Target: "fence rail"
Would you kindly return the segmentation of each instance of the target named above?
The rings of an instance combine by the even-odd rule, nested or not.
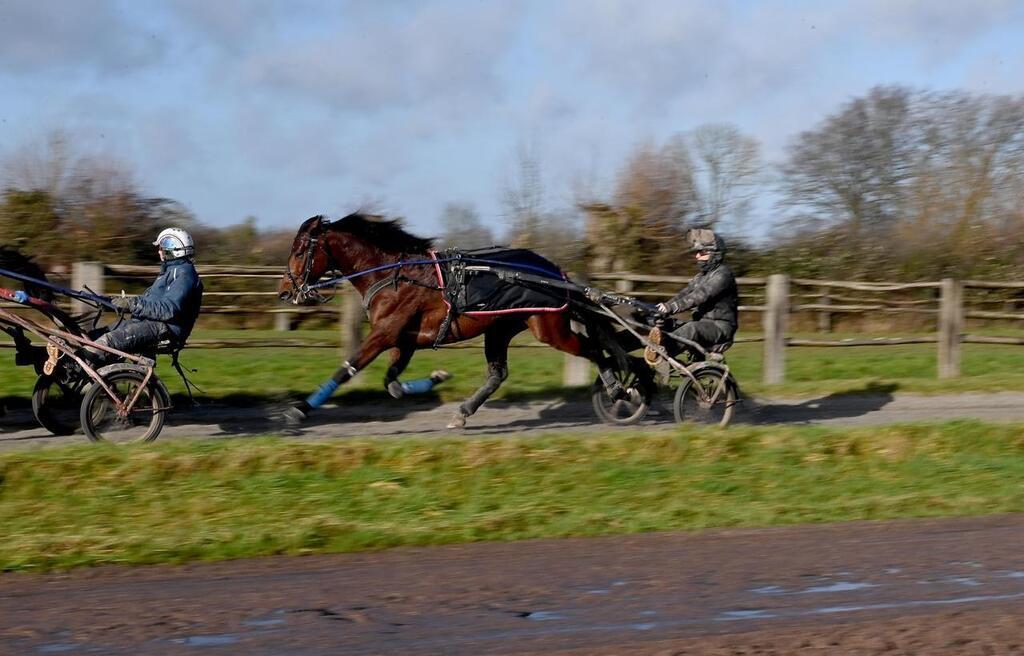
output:
[[[785,380],[786,348],[798,347],[834,348],[918,344],[937,344],[937,375],[941,378],[957,377],[960,372],[960,348],[962,344],[1024,345],[1024,338],[968,334],[965,330],[966,320],[1024,322],[1024,281],[953,280],[909,282],[868,282],[799,278],[778,274],[765,277],[741,277],[736,280],[747,303],[740,306],[741,312],[761,314],[762,336],[741,336],[735,341],[763,343],[765,383],[779,383]],[[289,338],[230,340],[195,340],[189,345],[196,348],[353,348],[360,342],[365,316],[358,294],[346,283],[334,292],[337,301],[317,307],[278,306],[273,286],[283,275],[283,267],[200,264],[196,268],[207,283],[203,313],[222,315],[271,315],[276,329],[284,333],[309,316],[331,317],[338,321],[339,341],[312,341]],[[798,314],[816,316],[818,332],[831,333],[836,317],[876,314],[885,316],[934,317],[935,333],[910,337],[869,337],[850,339],[806,339],[789,337],[789,318]],[[70,286],[77,289],[87,286],[98,293],[109,292],[126,280],[138,285],[152,281],[160,267],[84,262],[73,265]],[[644,298],[668,298],[691,280],[690,276],[662,276],[621,272],[590,275],[589,284]],[[565,381],[580,384],[590,375],[589,367],[567,361]],[[245,289],[226,289],[230,280],[240,280]],[[459,346],[479,349],[479,342]]]

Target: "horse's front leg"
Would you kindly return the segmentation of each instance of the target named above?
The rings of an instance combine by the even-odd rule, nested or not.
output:
[[[386,373],[384,382],[386,390],[392,397],[397,399],[402,397],[406,392],[399,378],[408,365],[415,351],[414,347],[409,345],[401,345],[393,349],[390,365]]]
[[[395,347],[395,331],[385,328],[374,328],[370,333],[357,352],[340,366],[335,372],[332,377],[300,403],[285,410],[284,415],[285,419],[289,424],[296,425],[306,419],[311,411],[323,405],[338,388],[352,378],[361,370],[370,364],[380,353],[391,348]]]

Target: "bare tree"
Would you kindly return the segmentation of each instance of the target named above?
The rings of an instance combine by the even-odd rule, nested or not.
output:
[[[701,207],[700,214],[705,224],[713,228],[720,223],[729,223],[734,230],[738,230],[749,209],[761,169],[760,146],[757,140],[743,134],[734,126],[723,124],[709,124],[698,127],[691,135],[695,157],[695,175]]]
[[[855,233],[863,226],[878,227],[892,223],[898,213],[903,185],[907,178],[918,138],[912,112],[912,94],[907,89],[896,87],[876,87],[864,98],[858,98],[844,105],[839,112],[828,117],[819,128],[801,133],[789,147],[788,157],[782,168],[782,189],[787,207],[800,209],[825,222],[847,221]]]
[[[520,145],[517,152],[517,165],[511,178],[504,185],[502,191],[502,202],[505,208],[508,231],[507,241],[516,246],[535,248],[540,244],[540,226],[543,220],[544,206],[544,189],[539,158],[535,153],[524,145]]]
[[[445,246],[464,248],[470,249],[491,246],[496,242],[490,229],[481,224],[479,214],[471,204],[450,203],[445,206],[440,219],[442,228],[441,243]]]

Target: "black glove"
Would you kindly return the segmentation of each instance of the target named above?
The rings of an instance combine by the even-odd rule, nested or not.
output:
[[[115,296],[111,298],[111,303],[117,311],[122,313],[131,312],[131,310],[134,298],[125,296]]]

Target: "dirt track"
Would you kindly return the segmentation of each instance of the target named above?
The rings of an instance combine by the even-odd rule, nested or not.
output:
[[[0,575],[0,653],[190,654],[425,654],[543,653],[606,654],[1024,654],[1024,515],[975,519],[851,524],[754,530],[721,530],[692,534],[655,534],[613,538],[491,543],[361,554],[130,569],[109,568],[46,576]]]
[[[496,401],[486,404],[461,432],[444,429],[457,404],[443,404],[432,398],[408,398],[379,405],[345,405],[343,396],[339,402],[322,408],[295,435],[304,439],[332,439],[355,436],[419,436],[532,434],[542,432],[605,429],[597,420],[589,402],[521,402]],[[755,398],[744,399],[737,413],[736,423],[778,424],[877,425],[901,422],[937,421],[958,418],[1024,422],[1024,392],[927,396],[884,393],[857,395],[832,395],[803,400]],[[160,438],[180,437],[232,437],[283,432],[283,424],[268,418],[281,408],[236,408],[211,405],[194,409],[174,410]],[[28,409],[17,409],[0,418],[0,449],[32,447],[84,442],[84,435],[56,438],[39,428]],[[646,420],[642,426],[651,430],[672,430],[671,412],[663,412]]]

